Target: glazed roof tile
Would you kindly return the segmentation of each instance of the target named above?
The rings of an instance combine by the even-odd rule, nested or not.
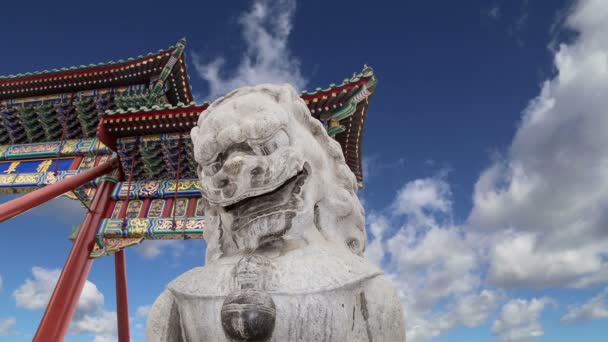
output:
[[[160,49],[156,52],[151,52],[147,54],[143,54],[133,58],[129,58],[125,60],[120,59],[116,61],[101,62],[96,64],[92,63],[88,65],[73,66],[67,67],[63,67],[59,69],[44,70],[31,72],[22,73],[7,75],[0,75],[0,80],[10,80],[27,77],[34,76],[41,76],[64,72],[69,71],[74,71],[81,70],[89,68],[96,68],[105,66],[109,66],[118,65],[135,61],[140,59],[144,59],[152,56],[159,55],[166,52],[172,51],[176,46],[171,46],[166,49]]]
[[[189,82],[186,76],[187,72],[182,51],[185,45],[185,39],[182,39],[174,46],[134,58],[89,65],[74,66],[67,68],[47,70],[6,76],[0,76],[0,100],[15,99],[45,95],[68,93],[83,90],[149,83],[161,74],[164,66],[172,60],[174,51],[179,54],[176,64],[171,64],[171,69],[167,83],[167,96],[170,102],[175,103],[179,101],[190,102],[192,98]]]

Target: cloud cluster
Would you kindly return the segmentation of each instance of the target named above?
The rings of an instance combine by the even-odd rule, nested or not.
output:
[[[473,208],[468,224],[480,233],[496,235],[496,241],[490,253],[490,279],[496,286],[515,287],[586,287],[608,282],[608,232],[605,228],[608,224],[608,151],[605,147],[608,143],[608,117],[606,111],[608,101],[608,2],[596,1],[581,1],[566,21],[567,26],[580,34],[572,44],[561,44],[553,57],[557,76],[544,82],[539,96],[532,100],[524,112],[518,129],[505,159],[498,161],[482,173],[475,187]]]
[[[78,302],[76,311],[72,319],[70,330],[73,334],[79,334],[90,333],[94,334],[96,342],[113,341],[116,339],[116,312],[109,312],[104,310],[104,297],[95,284],[87,280],[85,284]],[[46,308],[57,281],[61,273],[60,269],[47,269],[40,267],[32,267],[32,278],[28,278],[22,285],[12,293],[18,307],[21,307],[34,310]]]
[[[482,287],[482,280],[479,272],[480,256],[476,251],[476,241],[468,238],[462,228],[452,222],[452,196],[449,185],[442,177],[415,180],[406,183],[397,193],[388,213],[369,213],[367,221],[370,240],[366,253],[371,260],[382,265],[399,289],[406,311],[408,341],[426,341],[458,326],[474,327],[483,323],[491,313],[497,309],[504,295],[501,291]]]
[[[554,55],[555,76],[543,82],[540,95],[532,100],[522,114],[521,122],[506,155],[483,171],[475,185],[472,210],[465,223],[455,224],[452,220],[452,205],[450,187],[443,176],[409,181],[398,191],[389,211],[368,213],[369,246],[366,254],[388,272],[400,289],[405,307],[409,341],[428,340],[458,326],[476,326],[486,320],[508,296],[506,290],[517,288],[586,288],[608,283],[608,148],[608,114],[608,3],[600,0],[579,1],[565,21],[568,28],[579,33],[575,41],[559,46]],[[544,309],[556,301],[544,297],[528,299],[510,299],[503,307],[491,330],[500,341],[520,341],[544,335],[539,319]],[[605,290],[584,304],[570,307],[562,319],[563,323],[608,317]]]
[[[280,0],[276,1],[264,0],[253,1],[251,8],[241,16],[239,20],[246,48],[236,69],[230,73],[222,71],[226,60],[220,57],[210,62],[203,62],[199,56],[194,55],[194,65],[199,76],[208,82],[209,88],[208,98],[214,99],[238,87],[263,83],[289,83],[298,89],[302,89],[307,82],[300,70],[300,61],[291,54],[288,45],[288,39],[292,29],[296,5],[295,0]]]
[[[544,332],[539,320],[540,315],[547,305],[554,303],[552,299],[544,297],[542,298],[534,298],[530,300],[518,299],[512,299],[502,307],[500,317],[492,324],[492,332],[500,342],[515,342],[528,340],[528,339],[542,336]]]

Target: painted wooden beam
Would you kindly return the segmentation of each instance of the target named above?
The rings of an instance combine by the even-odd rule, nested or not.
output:
[[[59,196],[101,176],[107,174],[119,166],[118,159],[113,159],[103,164],[56,183],[44,187],[8,202],[0,205],[0,223],[1,223],[35,207]]]

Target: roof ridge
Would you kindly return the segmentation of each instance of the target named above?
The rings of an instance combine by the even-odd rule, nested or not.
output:
[[[0,80],[6,80],[17,79],[23,77],[39,76],[49,74],[71,71],[83,70],[89,68],[101,67],[106,66],[116,65],[120,64],[127,63],[140,59],[164,53],[172,50],[176,48],[179,43],[185,44],[186,40],[185,38],[181,38],[177,44],[168,47],[164,49],[160,49],[155,52],[150,52],[146,54],[141,54],[136,57],[131,57],[125,60],[121,59],[115,61],[111,60],[107,62],[92,63],[87,65],[82,65],[78,66],[74,65],[69,67],[63,67],[59,69],[55,68],[51,69],[37,70],[39,71],[21,73],[6,75],[0,75]]]
[[[326,92],[330,91],[335,88],[339,88],[358,81],[362,78],[370,78],[374,81],[376,80],[374,72],[372,68],[366,64],[364,64],[362,71],[358,73],[355,72],[351,78],[345,78],[342,83],[337,85],[332,83],[325,89],[318,87],[314,90],[301,90],[301,96],[306,95],[310,96],[315,95],[322,92]]]

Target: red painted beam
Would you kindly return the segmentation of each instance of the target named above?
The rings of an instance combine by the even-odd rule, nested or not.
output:
[[[127,283],[126,274],[126,257],[124,249],[115,253],[115,266],[116,288],[117,312],[118,338],[120,342],[130,342],[130,337],[129,319],[128,300]]]
[[[34,342],[63,341],[75,310],[93,261],[89,256],[94,246],[95,234],[103,219],[106,208],[111,201],[111,196],[115,183],[106,179],[99,186],[92,202],[91,211],[86,216],[81,226],[50,300],[33,340]]]
[[[110,172],[118,166],[118,159],[112,159],[112,160],[83,172],[65,179],[56,183],[49,185],[6,203],[0,205],[0,223],[1,223],[37,206],[57,197],[84,184]]]

